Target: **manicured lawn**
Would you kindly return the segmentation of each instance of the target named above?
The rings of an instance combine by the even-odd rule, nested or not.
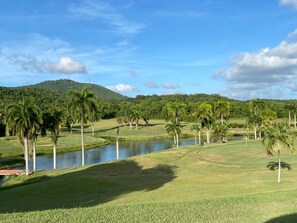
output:
[[[108,163],[77,168],[54,171],[44,171],[34,174],[29,177],[21,176],[9,182],[7,186],[0,189],[0,216],[1,222],[297,222],[297,157],[286,152],[282,153],[282,160],[292,170],[282,170],[282,183],[276,184],[277,172],[269,169],[267,165],[277,161],[277,157],[267,157],[264,149],[260,142],[251,141],[247,143],[241,142],[236,142],[219,145],[193,146],[178,148]],[[279,217],[282,219],[273,219]]]

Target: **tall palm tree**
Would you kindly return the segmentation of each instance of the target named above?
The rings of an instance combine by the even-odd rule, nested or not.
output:
[[[181,122],[180,121],[181,116],[185,113],[185,105],[184,103],[176,102],[169,102],[166,107],[167,107],[169,113],[175,118],[175,122],[177,123]]]
[[[217,116],[221,119],[221,124],[224,124],[224,119],[225,119],[229,116],[230,110],[230,102],[229,102],[225,100],[220,100],[216,102],[214,106],[214,111]]]
[[[198,110],[199,108],[198,114],[199,118],[201,121],[202,128],[206,128],[206,133],[207,143],[210,143],[210,130],[212,126],[214,123],[214,119],[213,114],[212,105],[207,103],[202,103],[201,105],[200,103]]]
[[[28,143],[30,135],[31,134],[35,131],[35,129],[41,122],[40,112],[38,108],[34,106],[28,101],[24,101],[24,102],[9,105],[6,109],[6,122],[9,126],[15,130],[18,137],[19,137],[20,141],[24,147],[24,153],[25,163],[26,175],[29,175],[29,164],[28,147]]]
[[[277,152],[278,156],[278,178],[277,182],[280,183],[281,166],[280,155],[281,150],[285,148],[288,148],[292,154],[295,150],[295,137],[293,133],[292,133],[288,124],[286,123],[276,123],[268,127],[264,132],[264,136],[262,141],[266,148],[266,149],[272,153]]]
[[[202,128],[200,123],[198,124],[196,124],[192,125],[191,130],[192,131],[196,132],[195,133],[195,145],[197,145],[197,133],[198,135],[198,145],[201,145],[201,130]]]
[[[47,129],[50,130],[51,134],[51,138],[53,143],[53,169],[56,169],[56,155],[57,145],[60,133],[61,127],[64,119],[63,115],[64,116],[63,112],[60,110],[54,109],[50,114],[50,115],[47,121],[49,122],[47,124],[46,122]]]
[[[257,129],[262,123],[262,117],[263,111],[264,111],[266,106],[264,101],[259,99],[254,99],[249,102],[250,109],[250,113],[248,119],[248,123],[253,125],[254,129],[255,141],[257,138]]]
[[[89,114],[96,109],[96,99],[93,93],[89,91],[85,86],[81,91],[72,91],[69,93],[72,99],[69,105],[69,108],[73,116],[74,117],[78,117],[78,121],[80,122],[81,128],[81,134],[82,154],[82,166],[84,166],[84,125],[87,121],[88,115]]]
[[[179,123],[177,123],[175,119],[173,120],[169,123],[168,123],[165,125],[166,131],[168,134],[172,134],[174,138],[174,142],[177,148],[179,145],[179,135],[181,134],[181,130],[183,127],[184,126]]]

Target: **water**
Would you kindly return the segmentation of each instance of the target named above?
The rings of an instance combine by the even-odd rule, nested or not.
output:
[[[120,159],[138,155],[141,155],[168,149],[173,147],[173,139],[159,139],[161,140],[137,141],[124,141],[119,143],[120,147],[119,156],[120,154]],[[113,160],[116,160],[116,147],[115,143],[111,143],[111,144],[88,150],[85,150],[85,164],[91,164],[105,162]],[[57,154],[57,168],[60,169],[72,167],[81,166],[81,151],[75,151],[77,152],[72,152]],[[44,155],[42,156],[37,156],[36,160],[37,170],[53,169],[53,155]],[[180,146],[193,145],[194,143],[194,139],[180,139]],[[231,140],[242,140],[242,137],[235,137]],[[29,165],[32,170],[33,168],[32,159],[30,160]]]
[[[140,155],[163,150],[168,149],[173,147],[173,140],[169,139],[160,139],[162,140],[139,141],[125,141],[119,143],[120,147],[119,154],[121,159],[133,156]],[[109,161],[116,160],[116,147],[115,143],[111,143],[111,144],[88,150],[85,150],[85,164],[91,164]],[[77,152],[72,152],[57,154],[57,168],[59,169],[73,167],[81,165],[81,151],[75,151]],[[37,156],[36,160],[37,170],[52,169],[53,167],[53,155],[44,155],[42,156]],[[180,146],[190,145],[194,144],[194,139],[181,139]],[[33,169],[32,159],[30,160],[29,165],[31,169]]]

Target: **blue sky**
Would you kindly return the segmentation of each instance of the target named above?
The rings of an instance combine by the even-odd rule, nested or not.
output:
[[[69,79],[81,82],[89,82],[101,85],[128,96],[159,94],[172,94],[176,93],[191,94],[199,93],[218,94],[237,99],[264,98],[297,99],[297,0],[169,0],[107,0],[103,1],[91,0],[70,1],[50,0],[0,0],[0,86],[19,86],[38,83],[46,80]]]

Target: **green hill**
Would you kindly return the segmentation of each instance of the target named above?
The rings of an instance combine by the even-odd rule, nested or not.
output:
[[[48,81],[42,82],[38,84],[27,86],[24,88],[39,88],[43,89],[56,91],[64,94],[67,93],[72,90],[79,90],[79,91],[85,86],[91,91],[100,99],[121,99],[126,98],[126,97],[122,95],[99,85],[87,83],[81,83],[66,79],[62,79],[60,80],[52,81]]]

